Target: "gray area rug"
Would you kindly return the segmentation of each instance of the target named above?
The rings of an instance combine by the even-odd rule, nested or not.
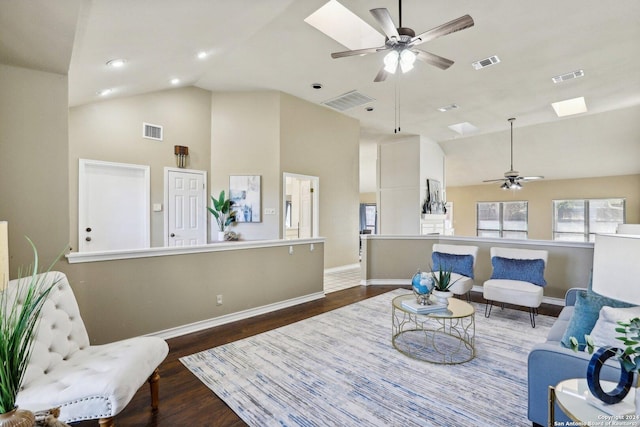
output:
[[[531,328],[527,312],[494,308],[490,319],[484,318],[484,305],[476,303],[476,358],[462,365],[438,365],[414,360],[398,352],[391,344],[391,301],[396,295],[407,294],[408,290],[396,290],[268,332],[181,358],[181,362],[215,393],[250,426],[530,426],[527,416],[527,354],[533,345],[544,340],[555,318],[539,315],[535,329]]]

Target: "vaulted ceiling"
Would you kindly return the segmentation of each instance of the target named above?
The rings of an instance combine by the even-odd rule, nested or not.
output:
[[[214,91],[279,90],[317,104],[354,90],[375,99],[371,103],[343,112],[361,121],[361,144],[385,142],[402,136],[419,134],[439,143],[447,156],[447,185],[470,185],[501,176],[509,167],[509,117],[514,117],[514,167],[525,175],[544,175],[548,179],[555,179],[640,173],[640,1],[620,0],[613,3],[596,0],[541,0],[526,2],[499,0],[402,1],[402,23],[419,33],[466,14],[473,16],[475,26],[420,45],[425,50],[456,61],[446,72],[420,62],[409,72],[381,83],[372,82],[382,63],[383,54],[334,59],[329,54],[346,48],[303,20],[325,4],[328,0],[55,0],[0,2],[0,63],[69,74],[69,101],[71,106],[100,101],[97,91],[112,88],[111,97],[127,96],[174,87],[169,79],[180,78],[180,85],[192,85]],[[340,0],[342,4],[374,28],[380,29],[368,9],[385,6],[398,23],[398,2],[387,0]],[[589,111],[575,116],[557,118],[550,103],[583,96]],[[585,76],[554,85],[551,77],[581,69]],[[471,63],[496,54],[502,62],[476,71]],[[474,134],[460,135],[448,127],[466,121],[477,128]],[[105,66],[107,60],[125,57],[126,65],[118,70]],[[442,113],[436,108],[457,103],[458,109]],[[200,50],[209,53],[203,60],[195,57]],[[312,83],[322,83],[322,90],[312,89]],[[398,124],[402,132],[393,133]]]

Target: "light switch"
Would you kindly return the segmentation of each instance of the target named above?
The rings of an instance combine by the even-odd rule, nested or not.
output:
[[[156,212],[161,212],[162,210],[162,204],[160,203],[154,203],[153,206],[153,211]]]
[[[275,215],[276,213],[276,209],[274,208],[265,208],[264,210],[264,214],[267,215]]]

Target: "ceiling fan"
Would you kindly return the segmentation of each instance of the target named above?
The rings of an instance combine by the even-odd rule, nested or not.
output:
[[[513,122],[517,119],[513,118],[509,118],[508,121],[510,122],[511,130],[511,143],[510,147],[511,157],[510,170],[504,173],[504,178],[489,180],[485,180],[482,182],[497,182],[504,181],[500,188],[504,190],[510,189],[517,190],[522,188],[521,182],[531,181],[535,180],[539,180],[545,178],[542,176],[520,176],[518,171],[513,170]]]
[[[410,28],[402,27],[402,19],[401,0],[399,0],[399,27],[395,26],[388,9],[384,8],[370,9],[371,13],[378,23],[386,36],[384,46],[337,52],[331,54],[333,59],[351,56],[360,56],[385,51],[389,51],[384,59],[384,65],[375,78],[374,82],[380,82],[385,80],[389,74],[394,74],[399,66],[404,74],[413,68],[416,59],[420,60],[443,70],[448,69],[455,61],[416,48],[418,45],[445,35],[474,26],[474,21],[469,15],[465,15],[420,34],[416,37],[414,30]]]

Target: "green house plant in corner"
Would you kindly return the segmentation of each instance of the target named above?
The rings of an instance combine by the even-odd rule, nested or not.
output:
[[[225,241],[225,233],[228,227],[236,222],[236,212],[232,209],[233,201],[225,198],[225,191],[222,189],[217,200],[213,195],[211,196],[212,206],[207,208],[211,214],[215,217],[219,229],[218,236],[218,241]]]
[[[34,252],[34,260],[31,275],[23,278],[21,273],[20,280],[0,291],[0,426],[33,426],[35,422],[34,414],[27,410],[18,409],[15,404],[30,358],[41,310],[51,290],[56,283],[47,282],[43,279],[43,275],[38,275],[38,257],[36,249],[32,241],[27,238]],[[59,256],[49,269],[57,262]]]

